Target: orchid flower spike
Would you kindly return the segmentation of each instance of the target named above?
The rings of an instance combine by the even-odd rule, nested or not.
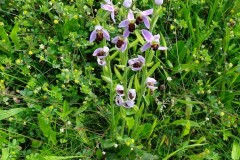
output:
[[[116,36],[116,37],[112,39],[112,43],[116,44],[116,48],[122,52],[124,52],[127,48],[128,42],[127,38],[125,38],[122,36]]]
[[[102,47],[104,48],[99,48],[94,51],[92,55],[97,57],[101,59],[105,58],[107,56],[109,52],[109,48],[106,46]]]
[[[116,93],[120,96],[124,96],[124,87],[123,86],[118,84],[116,87]]]
[[[106,62],[104,58],[97,58],[97,61],[100,66],[105,66],[106,64]]]
[[[158,5],[162,5],[163,4],[163,0],[155,0],[155,3]]]
[[[115,19],[115,9],[113,4],[111,0],[103,0],[107,3],[105,4],[101,4],[101,8],[104,10],[109,11],[111,13],[111,17],[114,23],[116,22]]]
[[[154,51],[159,50],[167,50],[167,47],[163,47],[159,45],[159,41],[160,37],[159,33],[158,35],[154,35],[153,37],[152,33],[147,30],[143,29],[142,32],[142,34],[147,42],[141,49],[141,52],[143,52],[150,48],[152,48]]]
[[[89,40],[91,43],[95,40],[98,42],[102,41],[103,39],[104,38],[109,41],[110,41],[110,36],[107,30],[105,30],[102,26],[98,25],[96,26],[95,27],[95,28],[92,32],[90,36],[90,40]]]
[[[138,71],[142,69],[142,67],[145,63],[145,58],[143,56],[139,55],[138,54],[138,58],[134,58],[129,60],[128,62],[130,67],[133,71]]]
[[[115,101],[116,105],[118,106],[122,106],[124,101],[123,102],[123,98],[120,96],[116,96]]]
[[[129,8],[130,8],[132,4],[132,0],[124,0],[123,5],[124,7]]]
[[[136,97],[136,90],[134,89],[129,89],[128,94],[128,100],[130,100],[134,101]]]
[[[128,37],[131,31],[132,32],[134,31],[136,27],[135,24],[135,20],[134,15],[132,11],[133,10],[129,10],[127,19],[122,21],[119,25],[119,28],[125,28],[125,30],[123,36],[124,37]]]
[[[153,13],[153,9],[148,9],[150,10],[146,10],[139,13],[141,14],[136,18],[136,24],[138,25],[143,22],[144,22],[144,23],[147,29],[148,28],[149,30],[150,26],[150,23],[148,18],[150,17],[147,17]]]
[[[151,90],[154,91],[156,89],[158,88],[154,86],[156,85],[154,84],[157,84],[157,82],[154,78],[148,77],[146,80],[147,87]]]

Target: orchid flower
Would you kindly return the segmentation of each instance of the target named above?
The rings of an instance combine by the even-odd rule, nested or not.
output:
[[[138,58],[135,58],[131,59],[128,61],[129,65],[133,71],[137,71],[141,70],[143,65],[145,64],[145,58],[143,56],[139,55],[138,54]]]
[[[108,54],[109,52],[109,48],[105,46],[103,48],[99,48],[94,51],[92,55],[95,56],[96,56],[101,59],[105,58]]]
[[[129,8],[130,8],[132,4],[132,0],[124,0],[123,5],[124,7]]]
[[[151,90],[154,91],[156,89],[158,88],[154,86],[156,85],[154,84],[157,84],[157,82],[154,78],[148,77],[146,80],[147,87]]]
[[[141,14],[136,18],[136,23],[138,26],[141,22],[145,22],[144,23],[147,29],[148,28],[149,30],[150,26],[150,23],[148,17],[150,15],[153,13],[153,9],[148,9],[150,10],[146,10],[139,13]]]
[[[129,10],[128,14],[127,19],[122,21],[119,25],[119,28],[125,28],[125,30],[123,36],[124,37],[128,37],[131,31],[132,32],[134,31],[136,26],[135,27],[135,22],[134,15],[132,11],[133,10]]]
[[[143,29],[142,32],[142,34],[147,42],[141,49],[141,52],[143,52],[150,48],[152,48],[154,51],[159,50],[167,50],[167,47],[160,46],[159,43],[160,35],[158,34],[153,36],[152,33],[147,30]]]
[[[120,96],[124,96],[124,87],[123,86],[118,84],[116,87],[116,93]]]
[[[163,4],[163,0],[155,0],[155,3],[158,5],[162,5]]]
[[[116,96],[115,101],[116,105],[118,106],[122,106],[124,101],[123,102],[123,98],[120,96]]]
[[[134,89],[130,89],[128,92],[128,99],[133,101],[134,99],[135,101],[136,95],[136,90]]]
[[[127,38],[125,38],[122,36],[116,36],[116,37],[112,39],[112,43],[116,44],[117,49],[121,51],[122,52],[124,52],[127,48],[128,43]]]
[[[106,64],[106,62],[104,58],[97,58],[97,61],[100,66],[105,66]]]
[[[102,41],[103,39],[104,38],[109,41],[110,41],[110,36],[107,30],[105,30],[102,26],[98,25],[96,26],[95,27],[95,28],[92,32],[90,36],[90,40],[89,40],[91,43],[95,40],[98,42]]]
[[[104,10],[109,11],[111,13],[111,17],[114,23],[116,22],[115,19],[114,15],[115,17],[115,9],[113,3],[112,4],[111,0],[103,0],[107,3],[105,4],[101,4],[101,8]]]
[[[123,102],[123,106],[126,108],[132,108],[134,106],[135,102],[131,100],[126,100],[128,101]]]

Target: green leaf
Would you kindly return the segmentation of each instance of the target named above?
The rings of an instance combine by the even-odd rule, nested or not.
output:
[[[139,91],[140,87],[139,79],[138,78],[137,73],[134,77],[134,86],[137,92]]]
[[[125,117],[125,120],[128,127],[128,134],[133,127],[135,122],[135,121],[133,117]]]
[[[136,40],[129,44],[129,45],[128,49],[133,48],[131,47],[137,46],[137,45],[139,41],[137,38]]]
[[[141,129],[137,130],[137,134],[138,136],[137,137],[142,139],[147,138],[151,135],[152,131],[152,129],[153,125],[149,123],[145,123],[145,124],[138,127]]]
[[[118,50],[112,54],[109,59],[110,61],[116,57],[120,52]]]
[[[236,139],[233,143],[231,156],[233,160],[239,160],[240,158],[240,145],[238,141],[237,143]]]
[[[189,134],[190,132],[190,126],[191,128],[190,121],[188,119],[185,127],[181,136],[181,138]]]
[[[134,76],[131,76],[131,77],[128,83],[128,89],[131,89],[132,88],[133,80],[134,80]]]
[[[143,38],[139,33],[138,30],[135,30],[135,34],[136,34],[138,40],[142,45],[146,43],[145,42]]]
[[[13,42],[18,50],[20,48],[19,39],[19,38],[17,34],[19,30],[19,25],[17,22],[14,27],[13,28],[13,29],[10,34],[10,37]]]
[[[190,122],[190,126],[196,127],[200,127],[198,123],[193,121],[188,120],[177,120],[173,122],[170,124],[175,125],[179,125],[186,126],[188,122],[189,121]]]
[[[186,104],[186,109],[185,113],[186,115],[186,119],[189,120],[191,116],[192,110],[193,105],[191,103],[187,103],[189,104]],[[190,102],[191,101],[190,97],[186,96],[188,97],[185,98],[187,102]]]
[[[147,77],[151,76],[158,67],[159,67],[160,63],[159,61],[158,63],[157,63],[148,71],[147,76]]]
[[[54,144],[58,143],[57,142],[56,137],[56,132],[53,131],[51,125],[51,123],[50,123],[48,118],[44,117],[42,116],[44,115],[39,114],[38,117],[38,121],[39,127],[43,133],[44,136],[50,141]]]
[[[102,79],[108,83],[112,83],[112,79],[109,77],[101,75]]]
[[[116,67],[114,67],[114,71],[119,80],[122,81],[123,79],[123,78],[119,71]]]
[[[7,148],[2,148],[2,155],[0,160],[9,160],[9,155],[10,157],[9,153],[9,149]]]
[[[0,110],[0,120],[2,120],[8,118],[17,114],[25,110],[25,108],[14,108],[16,109],[4,110]]]
[[[0,35],[2,39],[6,41],[8,45],[10,45],[10,41],[8,37],[8,35],[3,27],[3,26],[0,25]]]
[[[173,68],[173,64],[168,60],[166,62],[170,68]]]
[[[109,148],[114,147],[114,143],[115,144],[111,139],[105,139],[107,140],[103,139],[101,142],[102,147],[105,149],[105,148]]]
[[[119,155],[123,157],[126,157],[131,151],[131,147],[127,146],[126,146],[118,152],[118,156]]]

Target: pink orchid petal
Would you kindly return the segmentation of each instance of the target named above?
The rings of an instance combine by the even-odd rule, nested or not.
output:
[[[105,66],[106,65],[106,61],[103,59],[98,58],[97,61],[100,66]]]
[[[167,47],[160,46],[158,49],[159,50],[167,50]]]
[[[155,0],[155,3],[158,5],[162,5],[163,4],[163,0]]]
[[[154,79],[155,78],[147,77],[146,81],[147,83],[151,83],[156,84],[158,82]]]
[[[151,46],[151,44],[149,42],[147,43],[143,46],[141,48],[141,52],[143,52],[150,48]]]
[[[118,106],[122,106],[123,104],[123,100],[121,96],[116,96],[115,101],[116,105]]]
[[[113,5],[105,4],[101,4],[101,8],[108,11],[113,12],[114,10],[114,6]]]
[[[115,44],[116,44],[119,38],[119,36],[117,36],[113,38],[111,42]]]
[[[111,13],[111,17],[114,23],[116,23],[115,19],[115,15],[114,11],[112,12]]]
[[[142,35],[143,35],[147,42],[151,42],[154,38],[152,34],[152,33],[147,30],[143,29],[142,31]]]
[[[128,37],[130,33],[128,27],[126,27],[124,32],[123,35],[124,38]]]
[[[123,106],[126,108],[132,108],[134,106],[135,102],[131,100],[129,100],[125,102],[124,101]]]
[[[153,9],[149,9],[144,11],[143,10],[142,15],[147,16],[152,14],[153,13]]]
[[[122,47],[121,46],[121,51],[124,52],[127,48],[127,46],[128,42],[126,41],[124,41],[124,43]]]
[[[128,15],[128,20],[134,20],[134,15],[132,11],[133,10],[129,10]]]
[[[123,5],[124,7],[129,8],[130,8],[132,4],[132,0],[124,0]]]
[[[96,38],[96,33],[97,35],[96,30],[95,30],[93,31],[92,32],[90,36],[90,39],[89,40],[91,44]]]
[[[150,23],[147,17],[148,16],[142,16],[144,24],[145,24],[146,28],[150,29],[148,28],[150,28]]]
[[[102,52],[102,48],[99,48],[95,50],[92,55],[94,56],[98,56],[97,55],[101,50]]]
[[[102,28],[103,36],[106,40],[110,41],[110,36],[107,30],[103,29]]]
[[[138,58],[141,63],[145,64],[145,58],[143,56],[139,55],[138,54]]]
[[[129,24],[130,23],[129,20],[125,20],[121,21],[118,27],[120,28],[127,27]]]
[[[95,28],[95,30],[102,30],[104,28],[102,26],[98,25],[96,25]]]
[[[133,101],[134,99],[135,101],[136,95],[136,90],[134,89],[130,89],[128,92],[128,99]]]

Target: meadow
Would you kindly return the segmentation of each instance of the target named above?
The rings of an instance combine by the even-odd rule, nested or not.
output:
[[[81,160],[99,159],[116,160],[120,159],[127,160],[219,160],[240,160],[240,22],[240,0],[106,0],[0,0],[0,160]]]

